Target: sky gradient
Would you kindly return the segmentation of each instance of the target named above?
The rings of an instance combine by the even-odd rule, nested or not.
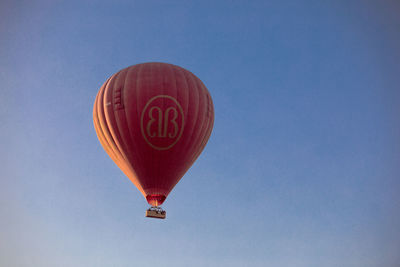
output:
[[[0,1],[0,161],[0,266],[238,266],[353,267],[399,267],[400,233],[400,5],[397,1],[153,1],[11,1]],[[190,70],[204,82],[213,97],[215,112],[214,130],[202,155],[169,195],[163,207],[168,212],[166,221],[144,218],[148,203],[105,153],[96,137],[92,120],[92,108],[98,89],[109,76],[127,66],[150,61],[168,62]]]

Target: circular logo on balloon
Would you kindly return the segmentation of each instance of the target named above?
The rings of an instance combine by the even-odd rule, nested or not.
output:
[[[157,150],[166,150],[171,148],[178,142],[182,135],[184,126],[184,116],[182,107],[176,99],[167,95],[159,95],[150,99],[146,104],[141,115],[141,132],[146,142],[153,148]]]

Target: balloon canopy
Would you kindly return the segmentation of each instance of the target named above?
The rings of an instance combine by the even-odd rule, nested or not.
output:
[[[199,156],[206,144],[210,136],[214,121],[214,109],[211,97],[207,89],[200,79],[190,72],[178,66],[165,63],[144,63],[125,68],[113,75],[103,84],[98,93],[94,105],[93,117],[95,129],[100,142],[107,153],[144,196],[151,206],[160,206],[174,187]]]

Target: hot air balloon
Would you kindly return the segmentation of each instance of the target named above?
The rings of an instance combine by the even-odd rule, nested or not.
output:
[[[146,211],[146,217],[165,218],[166,212],[159,207],[165,200],[171,191],[199,156],[209,139],[214,124],[214,108],[210,94],[202,81],[189,71],[173,64],[151,62],[134,65],[121,70],[110,77],[101,87],[96,97],[93,113],[94,125],[100,143],[111,158],[143,195],[152,207]]]

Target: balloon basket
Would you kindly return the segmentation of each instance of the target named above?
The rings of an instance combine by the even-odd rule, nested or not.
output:
[[[164,211],[161,207],[151,206],[146,212],[146,217],[162,219],[165,219],[166,217],[166,211]]]

